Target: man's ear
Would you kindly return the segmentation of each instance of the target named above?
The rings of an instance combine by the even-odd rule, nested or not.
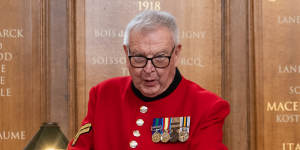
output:
[[[182,45],[180,44],[178,44],[175,49],[174,54],[175,66],[178,66],[180,61],[179,58],[180,60],[180,56]]]
[[[128,68],[130,67],[129,58],[128,57],[129,51],[127,46],[125,45],[123,45],[123,49],[125,53],[126,59],[126,64]]]
[[[125,53],[126,57],[128,57],[128,49],[126,45],[123,45],[123,49]]]

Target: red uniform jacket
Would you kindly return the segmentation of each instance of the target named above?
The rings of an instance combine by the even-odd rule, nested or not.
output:
[[[87,115],[83,121],[81,129],[68,146],[68,150],[131,150],[135,149],[140,150],[228,150],[222,143],[222,128],[225,118],[229,113],[229,104],[224,100],[212,93],[204,89],[192,82],[183,78],[173,92],[164,98],[150,102],[146,102],[137,97],[131,86],[131,77],[120,77],[108,80],[101,83],[91,89],[89,97],[88,111]],[[190,116],[189,138],[186,142],[164,143],[160,142],[155,144],[152,140],[152,133],[151,128],[154,118],[175,117],[181,117],[184,116]],[[141,106],[145,106],[148,108],[146,113],[140,113]],[[136,125],[139,118],[145,122],[140,126]],[[133,134],[134,131],[139,131],[139,137]],[[131,148],[132,140],[135,148]]]

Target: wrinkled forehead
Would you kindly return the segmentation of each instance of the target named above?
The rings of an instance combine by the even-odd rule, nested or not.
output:
[[[145,51],[153,53],[162,51],[166,51],[166,52],[170,51],[174,44],[174,41],[172,37],[172,33],[170,32],[168,28],[164,27],[160,27],[162,28],[157,28],[153,30],[135,30],[130,33],[130,37],[129,45],[131,52],[145,52]]]

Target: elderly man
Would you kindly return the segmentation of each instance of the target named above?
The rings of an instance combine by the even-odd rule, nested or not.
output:
[[[228,149],[222,143],[222,128],[225,118],[229,112],[229,104],[224,100],[183,77],[177,68],[181,46],[179,43],[177,26],[174,17],[165,12],[151,11],[145,11],[135,17],[128,25],[125,32],[123,48],[127,58],[127,66],[131,76],[114,78],[100,83],[91,89],[87,117],[82,121],[82,126],[77,134],[70,143],[68,147],[69,150],[122,150],[129,149],[152,150],[224,150]]]

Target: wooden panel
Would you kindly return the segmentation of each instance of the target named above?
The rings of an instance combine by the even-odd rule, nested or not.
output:
[[[232,0],[230,1],[223,1],[224,3],[222,7],[224,11],[223,24],[223,46],[224,52],[222,61],[224,62],[222,68],[224,71],[223,77],[222,92],[222,96],[230,102],[231,110],[230,114],[226,120],[224,128],[224,142],[230,150],[249,150],[250,144],[250,136],[249,129],[251,129],[251,125],[249,120],[250,110],[253,101],[250,98],[250,71],[251,67],[250,64],[251,56],[249,44],[248,17],[249,12],[248,8],[248,0]]]
[[[119,0],[114,1],[96,0],[86,0],[85,6],[85,10],[80,12],[75,12],[86,19],[78,18],[82,21],[85,21],[85,25],[79,24],[77,31],[81,37],[83,27],[85,30],[85,38],[80,39],[85,43],[78,44],[80,47],[85,44],[85,48],[77,49],[78,71],[78,77],[77,84],[85,87],[84,91],[79,88],[78,97],[82,97],[78,101],[78,121],[82,120],[85,115],[89,89],[94,85],[106,79],[117,76],[123,76],[128,75],[125,63],[125,56],[122,49],[123,33],[128,22],[138,13],[147,9],[151,9],[168,11],[176,17],[180,30],[180,39],[183,46],[180,69],[185,77],[194,81],[206,88],[221,95],[221,5],[221,1],[214,1],[206,0],[200,1],[196,0],[186,1],[162,0],[164,1],[154,0],[123,1]]]
[[[258,127],[257,150],[273,149],[274,150],[291,150],[300,149],[299,122],[299,109],[300,95],[299,91],[300,83],[299,77],[300,69],[300,53],[299,49],[300,45],[299,41],[300,35],[300,18],[299,14],[300,10],[300,1],[286,0],[267,0],[265,1],[255,2],[255,23],[256,61],[256,91],[257,97],[256,101],[257,107],[257,123]]]
[[[76,35],[76,28],[77,24],[76,19],[76,10],[77,4],[73,1],[68,1],[68,72],[68,86],[69,106],[69,110],[68,108],[70,118],[69,123],[69,139],[70,141],[72,136],[73,138],[78,129],[77,127],[77,123],[76,98],[76,66],[76,49],[79,44],[75,44],[77,36]]]
[[[76,45],[76,51],[74,55],[74,62],[75,80],[75,92],[73,93],[76,93],[74,100],[75,98],[75,105],[76,119],[75,117],[76,122],[74,134],[75,135],[80,126],[80,123],[84,117],[87,111],[87,102],[86,95],[88,92],[86,94],[86,79],[85,50],[85,20],[85,1],[81,0],[83,1],[76,1],[75,7],[76,13],[75,17],[76,23],[76,29],[75,27],[76,35],[75,41]]]
[[[48,87],[48,106],[49,110],[48,121],[53,122],[57,122],[64,134],[70,138],[73,137],[73,133],[69,132],[73,130],[69,125],[70,120],[73,114],[68,113],[70,108],[71,110],[69,95],[68,83],[69,69],[68,62],[69,58],[68,51],[68,13],[67,4],[68,4],[66,0],[52,0],[48,2],[48,11],[46,11],[48,20],[46,23],[48,32],[47,37],[48,48],[47,53],[47,62],[48,68],[47,72],[48,78],[47,77]]]
[[[9,150],[23,149],[27,143],[38,130],[42,122],[46,120],[46,109],[43,83],[42,73],[44,72],[42,69],[42,61],[41,36],[41,0],[29,0],[25,1],[13,0],[0,0],[0,7],[0,69],[0,117],[0,149]]]

